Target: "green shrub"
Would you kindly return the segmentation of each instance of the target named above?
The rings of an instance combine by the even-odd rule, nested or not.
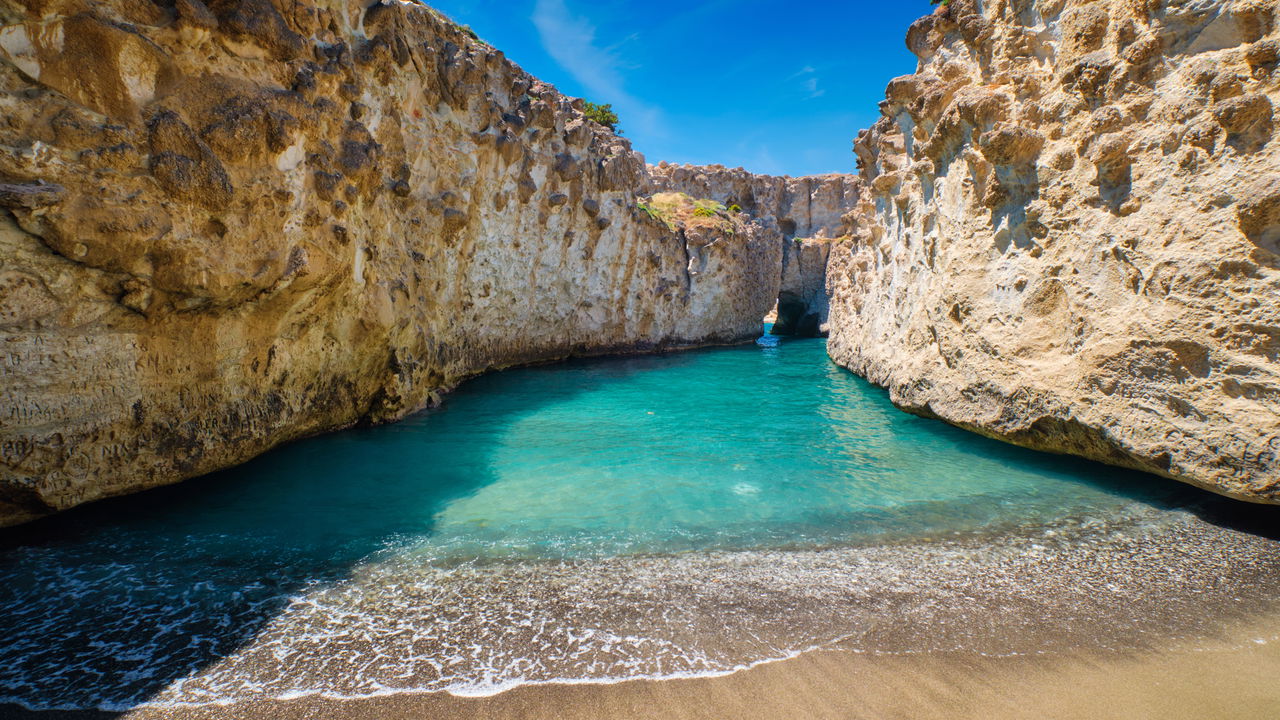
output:
[[[616,134],[623,135],[622,131],[618,129],[619,118],[612,108],[611,104],[598,104],[588,101],[584,101],[585,105],[585,114],[587,118],[607,128]]]
[[[695,215],[703,217],[710,217],[726,211],[725,205],[712,200],[702,199],[704,200],[692,200],[695,210]]]
[[[744,211],[742,209],[738,204],[733,204],[729,206],[728,211],[732,214],[738,214]]]
[[[636,207],[654,219],[664,223],[668,229],[675,231],[681,228],[698,228],[713,227],[719,229],[728,235],[734,235],[738,228],[739,220],[735,219],[722,203],[709,199],[696,199],[684,192],[662,192],[636,202]]]
[[[652,204],[642,201],[638,201],[636,207],[647,214],[651,218],[660,222],[667,226],[669,230],[674,231],[676,226],[674,219],[669,216],[668,212],[664,212],[665,208],[656,207]]]

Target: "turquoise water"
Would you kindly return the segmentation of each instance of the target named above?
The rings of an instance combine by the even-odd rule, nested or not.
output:
[[[144,702],[207,702],[247,696],[289,697],[318,691],[346,696],[410,690],[482,691],[527,681],[717,672],[824,642],[850,614],[809,629],[797,614],[830,613],[807,605],[818,566],[847,595],[849,558],[896,567],[884,548],[1024,536],[1057,526],[1100,527],[1117,518],[1165,519],[1206,498],[1172,483],[1081,461],[1024,451],[897,411],[880,391],[828,362],[821,339],[670,355],[585,361],[498,373],[470,381],[436,410],[387,427],[349,431],[292,444],[239,468],[191,483],[97,506],[0,538],[0,698],[40,707],[127,707]],[[739,638],[723,611],[780,590],[794,579],[798,594],[745,613]],[[751,578],[750,600],[706,593],[699,585],[744,583]],[[687,635],[701,624],[716,628],[712,643]]]

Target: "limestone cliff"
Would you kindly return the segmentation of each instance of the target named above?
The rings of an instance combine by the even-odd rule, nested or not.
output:
[[[856,176],[837,174],[793,178],[752,174],[742,168],[728,168],[718,165],[703,166],[681,165],[662,162],[649,168],[653,192],[683,192],[695,197],[711,199],[729,205],[737,205],[766,224],[776,224],[786,238],[837,238],[849,235],[850,217],[859,199],[860,183]]]
[[[1275,0],[993,0],[954,0],[910,27],[907,42],[920,61],[917,73],[890,82],[881,120],[855,143],[867,192],[854,240],[835,247],[828,274],[833,291],[830,352],[836,361],[889,388],[896,404],[1022,445],[1138,468],[1247,500],[1280,503],[1280,143],[1276,141],[1275,104],[1280,101],[1280,10]]]
[[[637,209],[637,196],[653,191],[644,161],[626,142],[583,118],[581,101],[565,98],[425,6],[401,2],[243,0],[0,0],[0,344],[0,525],[16,523],[88,501],[176,481],[241,462],[284,441],[357,423],[389,422],[432,403],[463,378],[485,370],[576,355],[655,350],[750,339],[779,294],[783,249],[776,223],[743,214],[697,228],[668,225]]]
[[[810,239],[798,238],[786,242],[783,247],[782,278],[771,334],[807,337],[828,336],[829,303],[826,276],[829,258],[832,245],[830,240],[823,238]]]
[[[704,166],[676,165],[663,162],[650,168],[654,188],[659,191],[678,191],[741,207],[769,227],[777,227],[784,237],[783,278],[776,311],[775,334],[810,336],[825,335],[828,311],[828,293],[824,283],[831,240],[848,237],[856,220],[856,208],[861,195],[861,185],[856,177],[838,174],[793,178],[755,175],[741,168],[730,169],[720,165]]]

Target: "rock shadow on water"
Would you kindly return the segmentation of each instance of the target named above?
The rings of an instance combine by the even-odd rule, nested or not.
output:
[[[1280,507],[1244,502],[1152,474],[1105,464],[1076,456],[1029,449],[974,433],[940,420],[901,411],[890,403],[888,390],[840,368],[840,372],[849,374],[864,395],[875,396],[883,408],[891,414],[891,423],[895,433],[926,432],[933,437],[987,458],[1008,462],[1040,474],[1070,477],[1075,482],[1166,512],[1185,512],[1212,526],[1280,542],[1280,525],[1276,521]],[[982,496],[976,496],[961,507],[925,505],[914,522],[916,531],[923,531],[928,517],[954,519],[957,513],[983,511]],[[835,416],[845,408],[827,402],[819,411]]]
[[[236,468],[137,495],[101,502],[0,534],[0,717],[83,718],[116,717],[246,646],[301,593],[343,581],[356,564],[430,533],[439,510],[493,481],[485,453],[510,425],[549,402],[562,401],[590,388],[553,368],[527,368],[515,373],[497,373],[471,380],[460,393],[476,388],[498,389],[501,403],[462,422],[443,422],[445,415],[461,412],[451,402],[392,426],[356,429],[287,445]],[[669,356],[606,361],[605,372],[593,375],[596,384],[682,359]],[[421,424],[440,424],[444,436],[420,443]],[[544,375],[529,383],[527,373]]]
[[[388,427],[355,430],[288,445],[241,467],[195,481],[77,510],[0,536],[0,701],[69,708],[40,713],[0,704],[0,717],[89,718],[118,716],[251,646],[299,597],[347,581],[358,564],[394,555],[436,531],[440,514],[452,503],[476,495],[498,481],[496,450],[509,430],[548,406],[655,369],[671,370],[697,363],[704,353],[756,353],[775,374],[757,380],[788,383],[807,370],[784,351],[816,348],[783,340],[779,348],[744,347],[670,355],[586,360],[488,375],[471,381],[441,408]],[[818,409],[836,428],[881,417],[886,435],[922,433],[968,450],[1057,475],[1159,508],[1189,510],[1219,524],[1242,523],[1247,532],[1273,531],[1267,512],[1141,474],[1010,446],[893,409],[881,390],[830,365],[826,377],[852,395],[826,399]],[[919,538],[963,515],[981,527],[999,499],[978,495],[963,502],[913,505],[914,519],[886,510],[809,517],[817,531],[829,525],[857,525],[861,533],[892,541],[895,532]],[[786,432],[785,422],[772,420],[768,401],[753,422],[770,423],[771,432]],[[898,461],[864,447],[867,465]],[[735,407],[757,401],[734,396]],[[678,394],[654,402],[681,403]],[[473,391],[486,402],[465,402]],[[838,445],[855,441],[837,435]]]

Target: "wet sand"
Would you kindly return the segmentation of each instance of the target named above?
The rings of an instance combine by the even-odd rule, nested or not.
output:
[[[531,684],[488,697],[459,697],[440,691],[345,700],[313,696],[281,701],[277,682],[309,673],[311,687],[343,688],[363,670],[323,642],[284,662],[251,643],[183,681],[221,672],[239,701],[223,705],[174,705],[172,687],[155,690],[152,703],[127,712],[34,712],[0,704],[0,720],[339,720],[528,718],[532,719],[829,718],[992,719],[1280,719],[1280,543],[1274,538],[1189,517],[1169,525],[1080,529],[1082,539],[1061,533],[975,544],[948,543],[805,552],[693,555],[637,561],[651,572],[646,585],[667,590],[656,598],[681,605],[704,624],[685,631],[709,637],[723,635],[735,610],[754,632],[800,633],[816,613],[801,597],[832,614],[837,626],[863,629],[821,649],[720,677],[589,684]],[[632,560],[592,562],[585,576],[570,565],[556,582],[543,567],[526,582],[575,587],[589,599],[587,579],[600,581],[604,608],[627,616],[643,606],[617,590],[641,579]],[[676,582],[730,578],[736,581],[706,595]],[[348,647],[357,661],[378,657],[372,648]],[[400,618],[419,606],[398,601],[388,612]],[[856,587],[888,590],[842,599],[841,593]],[[416,566],[388,568],[391,579],[410,577]],[[364,596],[384,596],[376,584],[352,586]],[[466,584],[469,591],[496,596],[500,587]],[[277,630],[297,642],[297,627],[285,622]],[[549,655],[568,651],[539,645],[530,649]],[[504,567],[496,579],[510,585],[512,569]],[[455,605],[466,600],[467,592],[450,595]],[[414,626],[431,627],[430,613]],[[568,619],[578,603],[558,615]]]
[[[987,657],[966,653],[871,655],[838,649],[818,651],[722,677],[657,681],[631,681],[608,685],[549,685],[521,687],[489,698],[461,698],[442,693],[398,695],[360,700],[303,699],[291,701],[248,702],[222,707],[135,710],[127,713],[39,713],[0,708],[0,717],[27,720],[314,720],[387,720],[392,718],[443,720],[522,719],[592,720],[730,718],[741,720],[792,718],[819,719],[1059,720],[1122,718],[1126,720],[1274,720],[1280,716],[1280,642],[1260,643],[1255,639],[1280,627],[1280,616],[1272,616],[1249,625],[1233,627],[1217,638],[1137,653],[1087,652],[1033,656]]]

